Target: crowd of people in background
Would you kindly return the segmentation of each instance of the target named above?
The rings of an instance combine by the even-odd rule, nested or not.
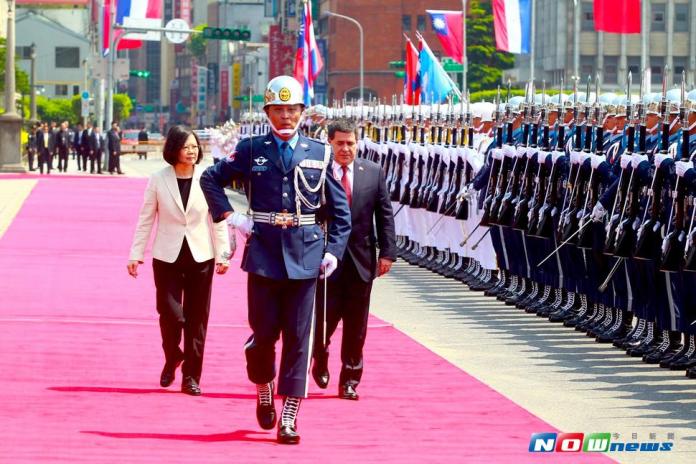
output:
[[[85,126],[78,124],[74,127],[69,127],[67,120],[59,124],[54,122],[37,122],[30,128],[26,147],[27,161],[30,172],[38,170],[40,174],[49,174],[55,169],[64,173],[68,171],[70,165],[69,160],[75,162],[78,171],[93,174],[102,174],[105,170],[112,174],[123,174],[120,164],[122,133],[117,122],[112,123],[111,128],[105,135],[99,126],[88,121]],[[102,166],[105,161],[107,166]]]

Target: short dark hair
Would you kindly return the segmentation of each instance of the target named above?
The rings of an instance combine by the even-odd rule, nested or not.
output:
[[[202,159],[203,153],[200,141],[195,133],[187,127],[182,125],[175,125],[168,130],[163,150],[163,157],[166,162],[173,166],[177,164],[180,150],[184,147],[189,136],[193,135],[198,146],[198,156],[196,162],[197,165]]]
[[[338,119],[331,122],[328,127],[328,137],[331,141],[334,137],[336,132],[350,133],[354,133],[357,137],[356,125],[352,122],[346,119]]]

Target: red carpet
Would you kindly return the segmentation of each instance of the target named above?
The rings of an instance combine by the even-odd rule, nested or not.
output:
[[[131,463],[169,462],[242,463],[270,459],[276,462],[465,462],[469,463],[580,462],[610,462],[604,455],[528,454],[530,434],[555,429],[380,320],[373,318],[366,348],[366,369],[358,403],[336,399],[337,356],[332,356],[332,382],[326,391],[312,385],[311,398],[302,404],[299,421],[302,443],[295,447],[276,445],[275,433],[259,430],[254,417],[255,391],[246,378],[242,347],[250,332],[246,325],[245,274],[240,271],[238,256],[229,275],[215,277],[209,334],[202,381],[203,397],[194,398],[176,392],[179,379],[168,389],[159,389],[158,380],[162,362],[150,262],[143,265],[137,281],[127,275],[125,265],[145,182],[142,178],[42,178],[0,242],[0,385],[0,462]],[[11,182],[10,177],[0,177],[0,182]]]

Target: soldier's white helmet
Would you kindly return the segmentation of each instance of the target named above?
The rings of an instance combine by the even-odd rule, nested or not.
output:
[[[266,87],[264,95],[264,108],[273,105],[294,105],[298,104],[304,106],[303,91],[301,84],[292,76],[282,75],[276,77],[269,81]]]

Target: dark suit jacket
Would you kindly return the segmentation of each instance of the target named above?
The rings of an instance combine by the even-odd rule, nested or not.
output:
[[[120,154],[121,150],[121,137],[119,133],[112,129],[107,132],[108,145],[108,149],[110,154]]]
[[[39,152],[51,153],[52,145],[50,132],[43,132],[42,130],[38,130],[36,136],[36,141]],[[45,139],[48,139],[48,145],[45,144]]]
[[[93,153],[98,155],[103,152],[104,147],[104,143],[103,139],[100,134],[98,134],[93,130],[91,134],[89,142],[90,142],[90,148]]]
[[[379,244],[379,258],[384,258],[396,261],[395,229],[393,213],[383,170],[379,165],[366,159],[356,158],[354,162],[351,212],[352,226],[346,253],[350,255],[356,267],[361,278],[366,282],[373,280],[377,275],[377,256],[376,245]]]

